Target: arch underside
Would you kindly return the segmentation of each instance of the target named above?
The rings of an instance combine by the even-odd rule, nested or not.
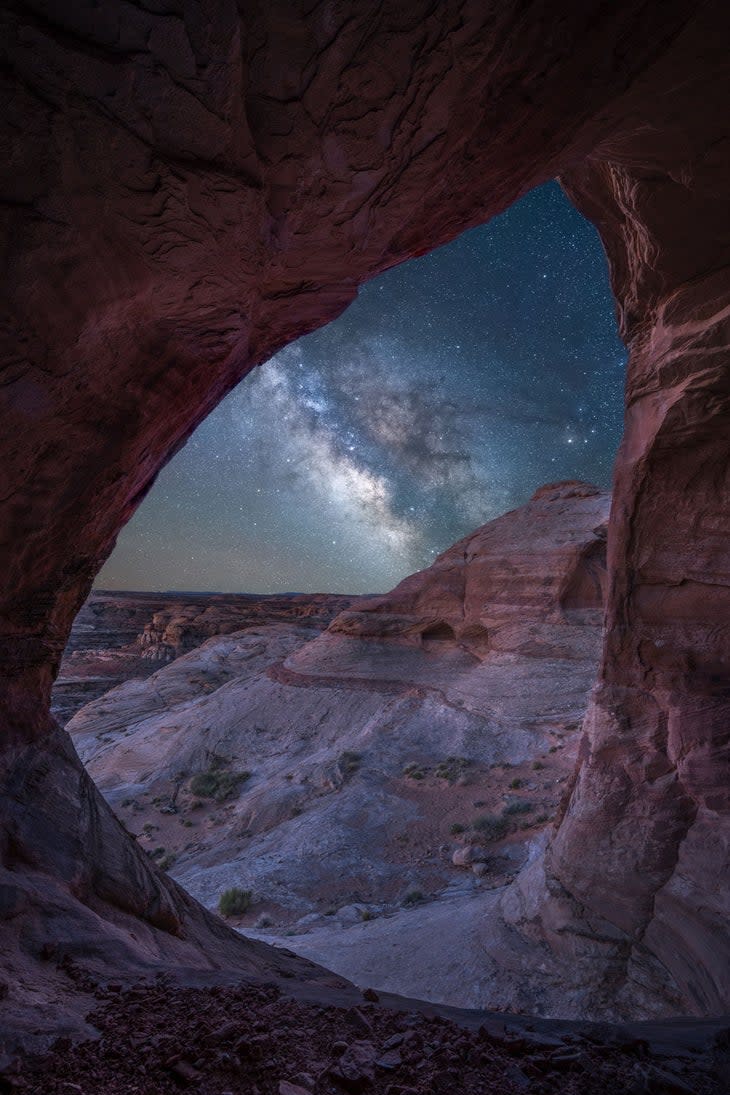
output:
[[[44,947],[62,945],[106,969],[153,969],[167,964],[261,970],[288,962],[233,936],[149,864],[105,806],[49,712],[50,688],[72,620],[115,539],[164,464],[232,385],[287,342],[333,318],[352,300],[360,282],[493,216],[534,185],[558,174],[571,200],[598,228],[607,251],[622,332],[630,349],[625,434],[617,463],[608,545],[609,587],[604,654],[571,796],[546,856],[504,912],[520,932],[586,981],[586,1009],[594,1014],[716,1014],[730,1007],[728,732],[730,713],[729,413],[730,277],[727,4],[684,2],[564,5],[377,3],[348,14],[282,3],[212,6],[205,20],[110,3],[95,7],[10,4],[3,10],[3,146],[10,149],[0,182],[5,248],[0,519],[0,782],[0,926],[10,971],[36,971]],[[302,961],[297,977],[325,976]]]

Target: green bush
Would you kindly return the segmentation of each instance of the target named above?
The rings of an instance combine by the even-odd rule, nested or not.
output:
[[[474,829],[483,836],[486,840],[497,840],[505,836],[509,828],[508,822],[505,818],[494,815],[482,815],[475,820],[473,824]]]
[[[464,775],[468,768],[472,765],[472,761],[467,758],[455,756],[450,756],[438,764],[433,773],[439,778],[447,780],[451,783],[454,782]]]
[[[455,822],[450,825],[449,830],[451,834],[456,835],[461,834],[465,832],[465,826],[461,823]]]
[[[532,764],[533,770],[538,771],[544,769],[544,765],[541,761],[537,760]]]
[[[417,780],[422,780],[424,777],[424,772],[420,765],[416,762],[411,762],[403,768],[403,773],[406,777]]]
[[[234,887],[223,892],[220,897],[218,906],[220,914],[225,918],[240,916],[246,913],[250,907],[252,902],[252,891]]]
[[[190,781],[189,786],[191,793],[200,798],[211,798],[220,803],[224,802],[235,794],[239,790],[240,786],[250,778],[251,773],[247,771],[237,772],[223,769],[216,765],[194,775]]]
[[[522,787],[523,781],[519,778],[514,778],[509,785],[511,789],[518,789]]]
[[[503,817],[507,817],[529,813],[534,809],[534,804],[528,801],[522,801],[512,802],[506,806],[503,812]]]
[[[362,758],[360,754],[349,750],[345,750],[339,756],[337,762],[338,767],[343,777],[353,776],[360,766]]]
[[[421,903],[424,899],[424,895],[422,891],[414,888],[406,893],[401,902],[403,907],[412,907]]]

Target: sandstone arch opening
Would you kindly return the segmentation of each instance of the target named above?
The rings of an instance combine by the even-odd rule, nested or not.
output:
[[[725,139],[727,5],[597,5],[565,12],[558,34],[543,10],[458,13],[414,4],[394,26],[389,13],[357,17],[333,35],[316,13],[214,11],[207,32],[175,16],[178,47],[170,51],[157,14],[136,9],[128,30],[135,47],[119,54],[104,12],[50,12],[46,20],[12,7],[2,48],[12,86],[2,115],[13,171],[3,184],[9,244],[3,359],[8,366],[3,502],[3,904],[14,1023],[28,1013],[16,985],[49,976],[65,999],[59,966],[41,975],[41,955],[58,942],[97,971],[231,966],[262,977],[274,970],[322,981],[318,970],[241,942],[147,864],[98,797],[48,713],[50,688],[71,620],[116,535],[170,454],[239,377],[294,337],[332,317],[351,299],[356,282],[497,212],[530,186],[556,174],[603,237],[630,352],[625,436],[617,467],[609,544],[608,632],[575,786],[551,844],[510,906],[516,922],[524,912],[545,949],[591,983],[573,984],[573,999],[597,1015],[646,1006],[661,1014],[718,1015],[730,998],[725,859],[728,814],[722,768],[726,745],[728,644],[725,626],[707,618],[707,588],[728,589],[721,539],[727,515],[717,470],[727,466],[727,242],[715,228],[727,220],[727,166],[718,153]],[[675,466],[681,451],[691,454],[692,498],[704,498],[695,521]],[[372,109],[352,119],[353,80]],[[682,512],[683,541],[669,535],[673,512]],[[217,66],[233,37],[247,45]],[[274,48],[291,60],[279,68],[268,63]]]
[[[608,481],[618,433],[622,360],[600,241],[553,182],[487,225],[363,288],[359,300],[338,321],[266,363],[208,419],[161,477],[98,579],[102,587],[81,612],[55,688],[54,703],[97,786],[146,854],[214,912],[230,891],[248,895],[229,922],[239,930],[310,956],[359,983],[368,968],[371,985],[462,1007],[509,999],[529,1009],[529,986],[520,1000],[495,982],[485,998],[477,949],[471,984],[454,970],[447,951],[423,981],[423,949],[447,912],[455,933],[466,937],[475,899],[498,918],[489,892],[513,880],[554,819],[574,758],[581,720],[597,668],[602,600],[599,588],[592,618],[571,632],[560,624],[561,587],[569,585],[607,516],[607,492],[578,481],[553,482],[560,473]],[[371,605],[352,596],[373,587],[373,577],[384,586],[405,584]],[[331,556],[344,595],[332,595],[326,583]],[[105,584],[121,574],[129,588],[114,595]],[[271,862],[275,847],[286,850],[285,863]],[[231,594],[206,592],[238,581]],[[220,566],[224,553],[242,572]],[[605,571],[605,549],[592,569]]]

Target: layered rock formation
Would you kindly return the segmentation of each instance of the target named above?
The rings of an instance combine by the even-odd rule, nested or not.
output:
[[[317,959],[360,984],[463,1007],[504,1007],[581,1017],[592,1012],[592,985],[550,965],[549,952],[525,971],[498,910],[505,888],[541,845],[575,767],[579,731],[599,659],[609,495],[585,484],[570,482],[541,488],[530,503],[483,526],[384,597],[363,601],[339,614],[323,635],[294,623],[252,627],[213,639],[144,680],[130,681],[81,710],[67,728],[95,783],[148,854],[212,910],[232,886],[251,891],[251,905],[237,925]],[[622,1010],[604,1003],[592,1013],[615,1016]]]
[[[272,595],[169,593],[119,593],[96,591],[89,598],[75,619],[52,694],[52,712],[63,725],[79,708],[125,680],[151,675],[160,664],[174,659],[214,635],[230,633],[252,625],[278,621],[296,621],[316,629],[323,629],[336,614],[352,602],[352,598],[338,595],[296,594]]]
[[[71,624],[116,536],[164,463],[227,390],[279,346],[335,316],[352,298],[360,281],[489,217],[536,183],[558,174],[604,238],[625,335],[630,345],[626,434],[618,462],[609,544],[608,634],[578,780],[553,849],[534,919],[607,939],[617,937],[607,985],[634,981],[637,956],[651,969],[647,993],[674,991],[677,1008],[701,1014],[728,1006],[726,891],[728,670],[727,602],[728,332],[728,6],[720,1],[565,5],[378,4],[359,10],[282,4],[153,10],[124,3],[54,5],[11,3],[3,11],[2,205],[6,300],[2,327],[3,411],[1,556],[2,867],[17,892],[8,909],[43,909],[39,879],[54,890],[68,936],[133,940],[140,909],[173,900],[201,955],[217,953],[218,937],[199,912],[149,869],[95,794],[49,716],[50,689]],[[114,899],[88,919],[98,893]],[[60,922],[44,921],[44,932],[57,939]]]

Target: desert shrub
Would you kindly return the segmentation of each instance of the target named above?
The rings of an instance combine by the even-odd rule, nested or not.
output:
[[[542,813],[535,818],[535,824],[545,824],[549,819],[549,815]]]
[[[519,778],[514,778],[509,785],[511,789],[518,789],[522,787],[523,781]]]
[[[211,798],[220,803],[224,802],[235,794],[239,790],[240,786],[250,778],[251,773],[247,771],[232,771],[224,769],[217,765],[211,765],[208,769],[193,776],[190,781],[189,786],[190,792],[199,798]]]
[[[534,808],[534,804],[528,801],[523,800],[508,804],[503,811],[503,817],[507,817],[530,813]]]
[[[337,762],[338,767],[343,777],[353,776],[360,766],[362,758],[359,753],[349,750],[345,750],[339,756]]]
[[[158,861],[157,865],[161,870],[166,871],[172,867],[176,861],[177,856],[173,853],[169,853]]]
[[[424,895],[422,891],[418,889],[412,889],[405,894],[401,903],[403,907],[412,907],[420,903],[424,900]]]
[[[359,912],[360,919],[364,922],[368,922],[375,919],[375,915],[371,911],[367,909],[360,909]]]
[[[508,832],[509,824],[505,818],[487,814],[479,817],[473,822],[473,828],[483,837],[488,840],[496,840],[501,838]]]
[[[473,762],[467,758],[455,756],[450,756],[438,764],[433,773],[439,778],[447,780],[451,783],[462,777]]]
[[[456,835],[464,833],[466,828],[461,822],[455,822],[450,825],[449,831],[452,835]]]
[[[232,887],[221,894],[218,906],[220,914],[225,918],[240,916],[246,913],[250,907],[252,902],[252,891],[236,887]]]
[[[533,770],[538,771],[544,769],[544,765],[541,761],[537,760],[532,764]]]
[[[416,762],[411,762],[403,768],[403,774],[407,777],[412,779],[421,780],[424,778],[424,772],[421,766]]]
[[[553,753],[558,752],[559,746],[555,745],[551,745],[548,752]]]

